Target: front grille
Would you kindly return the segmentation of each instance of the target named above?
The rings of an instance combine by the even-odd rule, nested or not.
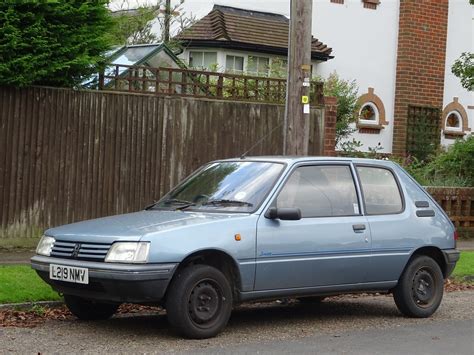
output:
[[[53,246],[51,254],[52,257],[58,257],[62,258],[82,260],[97,261],[104,261],[107,254],[110,248],[111,244],[109,243],[84,243],[80,242],[66,241],[56,240]]]

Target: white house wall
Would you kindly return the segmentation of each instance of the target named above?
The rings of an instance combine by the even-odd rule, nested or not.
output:
[[[443,107],[452,102],[454,97],[458,97],[459,103],[463,106],[467,113],[471,135],[474,130],[474,109],[469,109],[468,106],[474,107],[474,93],[468,91],[461,86],[459,78],[453,75],[451,71],[451,67],[455,60],[464,52],[474,52],[474,6],[470,5],[467,0],[455,0],[449,2],[448,24],[445,77]],[[451,139],[445,139],[442,133],[440,142],[444,145],[452,144],[455,141]]]
[[[313,32],[323,41],[332,47],[335,58],[317,66],[317,71],[321,76],[326,77],[335,70],[341,78],[350,80],[355,79],[359,87],[359,95],[367,93],[369,87],[374,88],[374,92],[382,101],[385,107],[386,119],[389,124],[377,134],[364,134],[354,133],[353,137],[363,143],[362,150],[367,151],[369,147],[376,147],[379,141],[385,152],[392,152],[392,139],[396,70],[398,27],[399,1],[382,0],[375,10],[364,8],[360,0],[350,1],[346,0],[344,4],[332,3],[328,0],[319,0],[313,2]]]
[[[225,71],[226,59],[226,55],[239,56],[244,57],[244,71],[246,68],[248,63],[249,57],[255,56],[266,57],[270,59],[270,66],[274,59],[278,58],[279,59],[286,60],[286,56],[280,56],[264,53],[253,52],[234,50],[221,49],[211,48],[186,48],[179,56],[180,60],[181,58],[187,65],[189,62],[189,53],[192,51],[213,52],[217,52],[217,59],[218,71]],[[313,61],[312,63],[314,68],[321,62]]]

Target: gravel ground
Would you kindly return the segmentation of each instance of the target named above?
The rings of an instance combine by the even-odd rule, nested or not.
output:
[[[202,352],[249,351],[253,352],[261,346],[265,350],[264,344],[291,342],[305,343],[312,339],[340,339],[358,339],[357,334],[386,331],[384,335],[389,337],[393,329],[393,334],[392,341],[403,343],[403,329],[419,328],[433,329],[432,339],[438,339],[443,335],[436,332],[446,327],[461,327],[466,334],[473,334],[474,310],[474,291],[446,292],[442,305],[435,315],[427,319],[411,319],[402,317],[398,312],[390,296],[372,296],[356,297],[348,296],[332,298],[319,305],[308,305],[297,303],[283,305],[275,302],[245,305],[235,309],[225,331],[216,338],[197,341],[181,339],[170,330],[164,315],[145,314],[125,315],[118,315],[107,321],[89,323],[70,319],[49,321],[35,328],[0,328],[0,353],[42,353],[46,354],[59,353],[117,353]],[[470,348],[474,349],[474,345],[467,343],[463,349]],[[309,352],[311,348],[305,347],[302,351]],[[336,340],[334,349],[338,349]],[[393,339],[396,335],[401,339]]]

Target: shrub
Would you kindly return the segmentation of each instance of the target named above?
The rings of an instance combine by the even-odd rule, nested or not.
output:
[[[445,150],[441,150],[435,155],[431,156],[428,162],[421,161],[413,157],[408,157],[404,159],[393,159],[401,165],[421,184],[425,186],[449,186],[470,187],[474,186],[474,136],[471,136],[464,140],[459,138],[455,143]]]
[[[336,72],[334,72],[325,80],[323,80],[324,84],[324,96],[332,96],[337,98],[337,108],[336,131],[336,147],[343,140],[351,135],[355,130],[351,127],[351,123],[355,122],[356,118],[356,113],[358,109],[357,101],[358,99],[358,87],[355,80],[347,80],[340,78]]]

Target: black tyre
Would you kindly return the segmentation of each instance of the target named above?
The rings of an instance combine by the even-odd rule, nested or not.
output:
[[[307,304],[319,304],[327,297],[323,296],[312,296],[310,297],[302,297],[297,299],[302,303]]]
[[[436,261],[427,256],[420,255],[413,258],[407,266],[394,290],[393,294],[395,302],[400,312],[407,316],[412,317],[423,318],[431,316],[437,309],[442,301],[443,293],[443,283],[444,283],[442,271]]]
[[[205,265],[194,265],[184,269],[177,274],[173,280],[168,291],[166,304],[167,316],[170,323],[179,333],[186,337],[190,338],[199,339],[213,337],[223,330],[229,320],[232,309],[232,290],[229,282],[222,272],[213,267]]]
[[[81,298],[76,296],[68,295],[64,295],[65,302],[70,312],[78,318],[82,320],[102,320],[110,318],[118,309],[119,305],[99,302],[94,301]]]

